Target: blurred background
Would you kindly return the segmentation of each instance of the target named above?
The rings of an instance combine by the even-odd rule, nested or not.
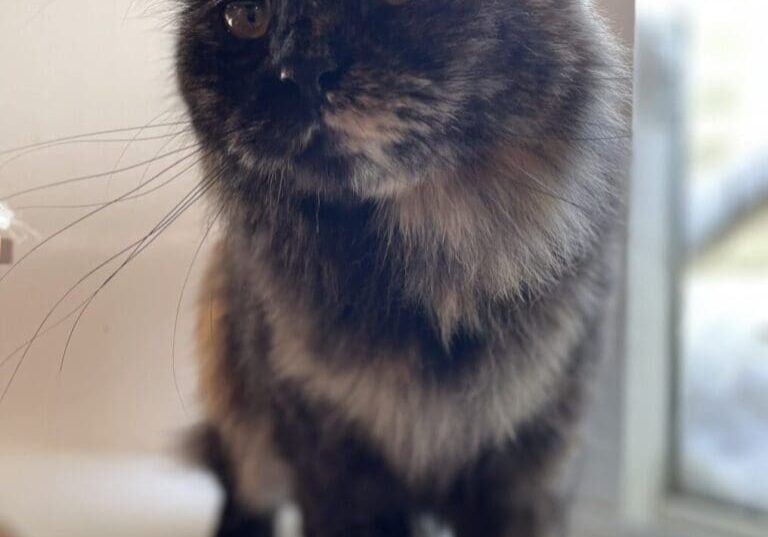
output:
[[[680,360],[677,480],[681,488],[748,507],[768,511],[768,123],[768,69],[762,68],[768,49],[762,23],[768,16],[768,3],[758,0],[725,3],[714,0],[681,1],[678,12],[680,35],[680,141],[682,153],[679,205],[681,213],[681,257],[679,261],[680,326],[677,343]]]
[[[761,67],[768,51],[762,22],[768,14],[768,4],[760,0],[742,0],[726,3],[713,0],[638,0],[634,150],[635,158],[631,188],[627,293],[627,334],[624,359],[623,470],[626,516],[640,527],[655,519],[676,527],[671,534],[712,535],[768,535],[768,244],[768,100],[768,70]]]
[[[9,73],[0,84],[0,380],[0,523],[23,537],[208,536],[219,499],[215,485],[204,475],[177,462],[173,455],[178,437],[196,418],[194,359],[190,336],[197,282],[210,244],[211,214],[202,202],[192,205],[88,303],[103,281],[132,254],[122,249],[151,232],[184,195],[193,193],[198,178],[172,75],[172,7],[169,3],[142,0],[31,0],[6,3],[0,22],[0,72]],[[765,0],[637,0],[635,162],[629,207],[626,353],[603,368],[585,449],[574,471],[578,498],[573,532],[581,536],[768,535],[768,284],[768,69],[763,67],[768,50],[762,31],[768,10]],[[632,53],[636,9],[631,0],[594,1]],[[152,194],[107,207],[40,246],[42,240],[110,200],[152,182]],[[3,150],[85,133],[94,135],[12,152]],[[112,256],[117,256],[67,295],[68,290],[84,275]],[[60,187],[30,190],[56,181],[68,181]],[[11,271],[8,262],[23,260]]]

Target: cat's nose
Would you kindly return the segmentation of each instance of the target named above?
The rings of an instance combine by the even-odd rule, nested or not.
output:
[[[306,60],[282,65],[279,70],[279,77],[282,82],[287,83],[294,83],[305,96],[315,99],[322,99],[327,93],[335,88],[338,83],[340,76],[339,71],[335,63],[329,60],[319,60]]]

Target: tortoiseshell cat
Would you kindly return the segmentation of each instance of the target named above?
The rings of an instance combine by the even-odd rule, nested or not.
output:
[[[541,537],[561,534],[563,521],[557,470],[571,442],[591,362],[597,357],[618,223],[626,139],[617,50],[588,3],[578,0],[185,0],[181,13],[177,55],[180,86],[206,157],[206,169],[227,226],[210,271],[199,322],[202,347],[203,392],[207,406],[205,452],[227,495],[218,536],[270,536],[274,511],[289,500],[301,508],[306,537],[382,537],[411,535],[413,517],[427,512],[445,521],[458,537]]]

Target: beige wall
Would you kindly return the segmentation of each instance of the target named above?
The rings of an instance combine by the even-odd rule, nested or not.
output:
[[[58,449],[140,450],[155,451],[171,443],[180,429],[194,417],[193,378],[189,332],[194,289],[190,289],[182,311],[177,348],[180,389],[192,408],[185,412],[174,386],[171,361],[172,329],[183,276],[202,233],[205,212],[198,210],[184,218],[104,291],[84,317],[70,347],[62,374],[58,366],[67,332],[64,326],[40,340],[26,357],[0,409],[0,447],[23,444]],[[32,0],[4,2],[0,28],[0,147],[9,147],[76,133],[143,124],[165,111],[179,111],[170,72],[171,39],[163,4],[146,0]],[[174,187],[138,202],[112,208],[64,234],[38,252],[0,284],[0,359],[35,331],[37,323],[63,292],[91,267],[127,244],[162,216],[179,195],[194,185],[194,173],[189,173]],[[76,144],[32,153],[0,168],[0,197],[16,190],[69,177],[113,169],[126,144]],[[106,199],[137,185],[143,170],[25,197],[22,204],[70,204]],[[19,216],[44,237],[84,211],[24,210]],[[631,0],[599,0],[615,27],[627,31],[631,26]],[[152,157],[163,144],[159,141],[132,145],[121,160],[128,165]],[[9,381],[17,363],[13,360],[0,368],[0,387]],[[29,240],[18,248],[19,255],[37,243]],[[88,287],[92,290],[100,279],[94,279]]]
[[[83,318],[68,354],[63,373],[57,372],[67,330],[58,329],[32,347],[0,408],[0,444],[34,444],[62,449],[93,448],[155,450],[170,441],[186,418],[175,391],[171,370],[171,334],[182,278],[203,226],[200,211],[179,222],[101,295]],[[168,19],[159,7],[143,13],[147,6],[160,4],[146,0],[124,0],[35,0],[4,3],[0,26],[0,114],[0,147],[17,146],[68,134],[144,124],[162,112],[181,110],[173,94],[170,29],[160,28]],[[177,186],[144,199],[113,207],[53,241],[0,284],[0,359],[35,331],[38,321],[67,288],[94,265],[129,243],[163,216],[174,201],[196,183],[193,172],[179,179]],[[78,144],[32,153],[0,169],[0,197],[15,190],[79,175],[112,170],[126,144]],[[13,201],[14,205],[80,203],[110,198],[138,184],[143,169],[45,192]],[[44,237],[85,211],[25,210],[19,216]],[[187,321],[192,303],[186,304],[179,341],[179,367],[183,392],[191,396]],[[126,165],[153,157],[163,140],[133,144],[122,159]],[[14,361],[0,369],[0,386],[8,382],[14,367]],[[18,247],[19,255],[36,243],[29,240]],[[87,287],[93,289],[99,280],[94,278]]]

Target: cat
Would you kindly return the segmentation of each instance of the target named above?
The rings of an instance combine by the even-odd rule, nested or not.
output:
[[[605,332],[605,306],[615,284],[627,142],[621,52],[589,3],[578,0],[183,0],[180,11],[177,51],[178,83],[205,158],[205,179],[225,228],[206,277],[198,323],[202,396],[207,411],[197,446],[226,492],[218,537],[272,536],[275,512],[289,501],[299,505],[306,537],[384,537],[412,535],[414,519],[427,512],[447,524],[457,537],[540,537],[562,535],[566,527],[559,469],[573,444],[593,363],[598,359]]]

